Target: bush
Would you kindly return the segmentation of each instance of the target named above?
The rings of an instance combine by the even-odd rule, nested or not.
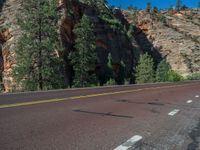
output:
[[[176,72],[172,70],[171,69],[168,73],[168,81],[173,82],[177,82],[183,80],[183,77]]]
[[[197,73],[194,73],[190,75],[187,76],[187,79],[190,80],[200,80],[200,72],[195,72]]]
[[[114,79],[109,79],[106,83],[105,85],[108,86],[112,85],[116,85],[116,83]]]

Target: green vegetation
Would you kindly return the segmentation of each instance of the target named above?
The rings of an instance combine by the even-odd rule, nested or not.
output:
[[[133,38],[133,36],[136,30],[137,30],[135,26],[131,25],[130,24],[128,31],[127,30],[127,35],[129,39]]]
[[[23,90],[43,90],[48,89],[63,88],[61,71],[59,66],[62,66],[58,55],[56,50],[60,50],[60,44],[58,39],[57,28],[58,28],[57,24],[59,16],[56,10],[57,6],[57,2],[54,0],[47,0],[49,1],[43,0],[37,1],[29,0],[25,0],[22,4],[22,11],[19,15],[18,20],[18,24],[22,31],[22,35],[18,42],[18,48],[16,51],[16,55],[17,65],[14,69],[14,76],[19,83]]]
[[[96,6],[98,11],[100,15],[99,16],[102,20],[103,21],[107,24],[108,24],[111,29],[116,32],[124,32],[124,29],[122,23],[114,16],[115,10],[114,8],[113,11],[109,8],[106,6],[107,2],[108,1],[103,0],[99,0],[95,2],[95,6]]]
[[[81,0],[86,4],[92,6],[94,6],[95,2],[94,0]]]
[[[136,11],[140,10],[136,7],[131,5],[129,7],[128,5],[128,10],[131,11]]]
[[[141,83],[164,82],[169,81],[173,82],[182,80],[182,76],[172,70],[166,60],[163,60],[155,67],[152,57],[146,53],[141,56],[135,70],[133,66],[138,60],[137,56],[140,52],[134,44],[132,38],[138,43],[136,35],[139,31],[136,25],[139,21],[137,17],[139,12],[137,8],[130,6],[128,9],[131,15],[129,19],[132,21],[131,26],[122,16],[123,14],[120,9],[111,9],[106,5],[107,1],[103,0],[84,0],[76,1],[70,0],[66,6],[66,22],[62,22],[61,35],[62,39],[59,38],[58,24],[61,20],[57,6],[56,0],[42,0],[38,1],[30,0],[25,0],[22,4],[22,9],[19,14],[18,19],[18,24],[21,29],[22,34],[18,41],[17,46],[16,55],[17,65],[15,66],[13,74],[20,87],[24,90],[43,90],[63,88],[69,85],[71,87],[87,87],[101,85],[108,85],[136,83]],[[151,7],[151,3],[147,3],[146,12],[150,15],[152,19],[160,22],[167,23],[167,19],[163,13],[159,13],[158,7]],[[193,74],[187,78],[191,80],[199,79],[200,74]],[[181,0],[177,0],[177,10],[181,10]],[[80,12],[72,8],[81,6]],[[95,15],[90,17],[85,14],[91,14],[93,10]],[[79,2],[84,3],[84,11],[81,10],[83,4],[79,5]],[[64,49],[61,44],[60,40],[63,40]],[[101,35],[95,35],[102,31]],[[2,75],[0,73],[0,83]],[[94,9],[86,9],[91,7]],[[99,61],[97,56],[98,51]],[[104,29],[98,29],[102,27]]]
[[[132,22],[130,26],[135,26],[137,23],[137,16],[138,18],[139,9],[137,7],[129,6],[128,9],[131,15],[130,14],[130,19]]]
[[[112,19],[104,17],[102,17],[102,20],[108,24],[113,31],[123,31],[120,29],[123,29],[123,27],[120,21],[116,19]]]
[[[152,60],[151,56],[146,53],[142,55],[141,55],[137,66],[136,67],[136,83],[150,83],[154,82],[155,78],[154,77],[155,70],[154,72],[154,67],[153,58]]]
[[[103,0],[97,0],[96,2],[96,6],[98,10],[100,13],[100,18],[106,18],[111,19],[112,17],[111,11],[106,7],[106,5],[107,1]]]
[[[176,72],[172,70],[171,69],[168,73],[168,81],[173,82],[177,82],[183,80],[183,77]]]
[[[164,58],[158,65],[157,67],[156,74],[156,81],[159,82],[164,82],[168,81],[168,74],[170,70],[170,66],[166,61]]]
[[[157,7],[153,7],[153,13],[156,14],[159,12]]]
[[[170,65],[169,65],[164,58],[158,65],[156,71],[154,69],[154,65],[153,60],[150,55],[149,56],[146,52],[145,54],[140,56],[140,59],[138,64],[136,68],[136,73],[135,75],[136,79],[136,83],[144,83],[161,82],[167,82],[167,81],[171,82],[175,82],[183,80],[183,77],[171,69]]]
[[[154,21],[155,20],[161,22],[166,25],[167,24],[167,20],[165,16],[159,13],[152,13],[152,17]]]
[[[200,80],[200,72],[195,72],[197,73],[194,73],[186,77],[188,78],[185,79],[192,80]]]
[[[105,86],[116,85],[116,83],[114,79],[110,79],[106,82]]]
[[[89,18],[85,15],[84,14],[79,24],[75,27],[74,32],[77,37],[75,43],[75,45],[76,51],[72,52],[71,53],[69,57],[73,66],[74,72],[75,74],[73,83],[74,87],[88,87],[96,84],[96,80],[95,69],[97,61],[97,55],[95,50],[96,48],[95,41],[95,37],[93,31],[93,26]]]
[[[176,10],[180,11],[179,10],[181,9],[181,4],[182,6],[181,1],[182,0],[176,0]]]
[[[146,12],[150,13],[151,11],[151,3],[149,2],[147,3]]]

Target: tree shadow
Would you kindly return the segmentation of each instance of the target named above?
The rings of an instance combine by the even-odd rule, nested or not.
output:
[[[125,100],[123,99],[121,100],[115,100],[118,102],[125,103],[129,103],[141,105],[145,105],[145,104],[159,106],[164,106],[165,104],[157,102],[156,103],[156,99],[155,101],[145,102],[137,102],[139,101],[134,102],[129,100]]]
[[[102,116],[116,117],[123,118],[131,118],[129,119],[134,118],[132,116],[120,115],[114,114],[111,112],[106,113],[96,112],[89,111],[79,110],[73,110],[74,112],[83,113],[95,115]]]
[[[140,29],[136,29],[139,31],[135,34],[135,39],[138,44],[140,47],[142,51],[142,53],[148,53],[152,57],[155,64],[155,66],[157,66],[159,62],[163,59],[161,53],[160,53],[158,48],[155,48],[153,44],[152,45],[152,41],[148,41],[150,40],[148,39],[146,34],[145,33],[145,32]]]

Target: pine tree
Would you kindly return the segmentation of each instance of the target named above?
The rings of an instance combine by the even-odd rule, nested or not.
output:
[[[81,0],[86,4],[92,6],[96,5],[95,4],[95,0]]]
[[[176,0],[176,10],[178,10],[178,12],[181,8],[181,0]]]
[[[153,7],[153,13],[156,14],[158,13],[158,8],[157,7]]]
[[[200,11],[200,0],[198,3],[198,8]]]
[[[137,66],[136,67],[136,83],[149,83],[154,82],[154,66],[153,59],[146,53],[142,55],[141,55]]]
[[[76,51],[72,52],[71,52],[69,57],[71,60],[75,74],[74,79],[74,87],[86,87],[91,86],[91,85],[96,83],[95,69],[97,61],[96,46],[95,41],[95,37],[93,31],[93,26],[89,19],[90,18],[85,15],[84,14],[79,24],[75,27],[74,32],[77,38],[76,37],[75,45]]]
[[[105,0],[97,0],[96,3],[97,8],[100,14],[100,17],[106,19],[104,18],[109,19],[113,18],[111,17],[111,13],[109,9],[109,8],[106,7],[107,1]]]
[[[156,81],[159,82],[164,82],[168,80],[168,73],[170,69],[170,65],[167,63],[165,59],[163,59],[158,65],[156,72]]]
[[[146,12],[150,13],[151,11],[151,3],[149,2],[147,3]]]
[[[58,37],[57,29],[58,29],[57,23],[59,18],[58,12],[56,10],[57,6],[57,2],[54,0],[41,0],[37,1],[33,0],[24,0],[22,4],[22,9],[19,15],[18,20],[18,24],[22,31],[22,35],[18,42],[18,48],[16,51],[16,56],[17,64],[14,70],[14,76],[24,90],[42,90],[58,88],[62,88],[62,77],[60,72],[60,68],[61,64],[60,59],[56,50],[60,50],[60,43]]]

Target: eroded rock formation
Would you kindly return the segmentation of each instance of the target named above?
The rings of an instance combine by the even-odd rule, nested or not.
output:
[[[16,23],[17,19],[17,17],[16,17],[21,4],[21,0],[3,0],[5,1],[1,1],[1,9],[0,24],[1,30],[0,34],[1,54],[0,59],[1,63],[1,73],[0,73],[2,78],[1,80],[3,83],[4,84],[0,86],[5,89],[6,92],[14,90],[16,85],[13,79],[12,75],[12,71],[13,67],[15,64],[15,53],[16,43],[18,38],[20,34],[20,31]]]
[[[150,53],[154,53],[153,57],[157,60],[160,54],[161,58],[166,58],[172,67],[172,69],[176,71],[182,75],[185,76],[191,73],[200,71],[200,29],[200,25],[199,21],[200,15],[200,11],[194,10],[190,10],[186,11],[178,12],[174,11],[170,12],[165,11],[155,15],[159,15],[159,19],[154,15],[147,13],[143,11],[138,12],[136,22],[136,26],[144,32],[139,32],[136,36],[138,43],[142,49],[147,51]],[[133,21],[131,11],[124,11],[124,15],[131,25]]]
[[[65,49],[62,53],[65,65],[64,75],[66,85],[71,86],[73,74],[73,69],[68,58],[69,52],[74,51],[75,37],[73,33],[74,26],[78,24],[83,14],[89,16],[94,25],[97,49],[96,50],[98,55],[99,61],[96,67],[96,72],[99,78],[102,82],[102,84],[106,81],[105,76],[107,68],[108,58],[109,52],[112,56],[114,75],[116,79],[120,74],[120,65],[123,63],[126,67],[126,74],[131,74],[141,53],[147,52],[153,56],[155,63],[158,63],[162,58],[166,58],[172,67],[172,69],[183,75],[187,75],[193,72],[200,71],[200,11],[194,10],[190,10],[177,13],[176,11],[166,12],[160,12],[161,18],[156,20],[152,15],[143,11],[139,11],[136,15],[129,11],[123,11],[123,15],[120,9],[116,9],[112,14],[114,18],[120,20],[123,26],[128,30],[130,24],[134,24],[136,26],[134,35],[130,40],[126,34],[118,30],[113,30],[108,23],[101,19],[100,15],[96,7],[89,6],[76,0],[59,0],[58,10],[61,14],[61,18],[59,22],[60,28],[58,29],[60,32],[60,36]],[[0,22],[0,90],[5,90],[6,92],[15,90],[17,87],[12,75],[12,70],[16,63],[15,56],[16,43],[21,33],[16,21],[17,15],[21,6],[21,0],[3,0],[0,4],[0,12],[1,10]]]
[[[125,63],[127,67],[128,73],[131,73],[133,66],[134,61],[133,54],[133,48],[130,41],[129,42],[125,34],[123,34],[119,31],[115,31],[109,27],[109,25],[104,22],[104,21],[100,19],[99,14],[96,8],[94,7],[89,6],[77,1],[72,1],[66,0],[64,4],[65,4],[66,14],[72,13],[70,14],[72,15],[66,15],[61,26],[61,35],[66,49],[65,50],[65,57],[64,57],[66,65],[65,67],[66,71],[65,70],[67,84],[71,84],[71,77],[73,73],[72,68],[67,57],[70,51],[73,51],[73,49],[75,37],[73,33],[73,30],[75,26],[80,20],[80,19],[84,13],[85,14],[90,17],[90,18],[94,25],[95,32],[96,38],[97,52],[99,60],[96,71],[100,79],[104,78],[108,60],[107,58],[109,53],[111,53],[113,61],[113,66],[116,79],[119,74],[119,70],[120,64],[121,62]],[[120,18],[125,20],[122,14],[120,15],[121,11],[117,11],[119,12],[115,14],[119,16],[119,20]]]

